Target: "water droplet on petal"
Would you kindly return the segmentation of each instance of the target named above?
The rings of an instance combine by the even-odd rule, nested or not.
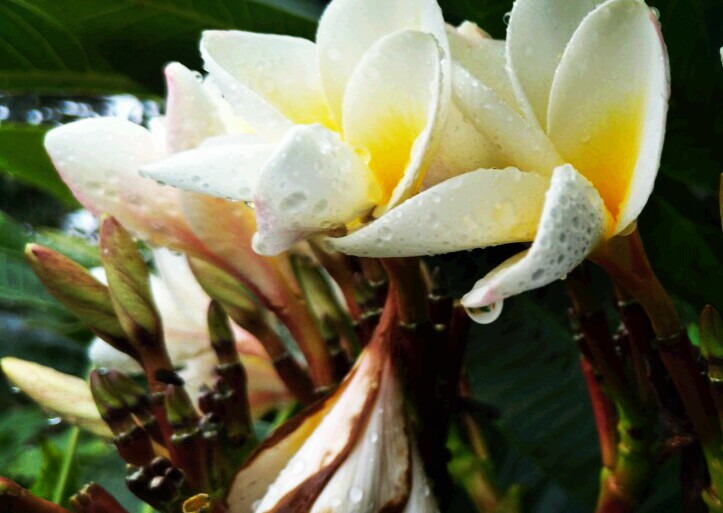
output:
[[[357,504],[358,504],[363,500],[364,494],[363,490],[358,487],[352,487],[349,491],[349,499],[352,503]]]
[[[501,314],[503,307],[503,301],[501,300],[491,304],[481,307],[466,308],[466,312],[472,320],[480,324],[489,324],[495,321]]]

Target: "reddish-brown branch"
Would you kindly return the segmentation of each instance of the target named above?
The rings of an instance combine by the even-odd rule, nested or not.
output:
[[[0,477],[0,511],[7,511],[13,513],[70,513],[68,510],[58,505],[35,496],[16,483],[4,477]]]
[[[616,460],[617,443],[616,434],[616,417],[613,403],[603,390],[592,366],[586,357],[582,356],[580,360],[583,374],[593,410],[598,436],[603,466],[607,468],[613,468]]]

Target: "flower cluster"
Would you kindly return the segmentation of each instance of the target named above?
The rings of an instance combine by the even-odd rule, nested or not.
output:
[[[50,291],[81,317],[100,338],[89,351],[95,365],[146,374],[152,393],[166,395],[165,407],[151,411],[159,425],[174,428],[146,447],[128,481],[142,499],[170,512],[184,499],[186,511],[202,511],[216,502],[230,513],[302,512],[435,512],[446,491],[435,471],[433,445],[446,437],[444,385],[460,381],[456,355],[436,367],[419,346],[465,337],[457,310],[417,260],[402,259],[519,242],[531,245],[477,282],[460,302],[474,320],[491,323],[500,312],[503,299],[564,278],[586,258],[609,254],[608,242],[631,231],[652,190],[662,147],[669,91],[667,56],[655,14],[640,0],[517,0],[510,15],[506,41],[495,40],[469,21],[456,28],[447,25],[435,0],[333,0],[321,18],[315,43],[301,38],[236,31],[206,31],[199,44],[207,76],[173,62],[165,70],[168,92],[165,113],[144,126],[105,117],[78,121],[50,130],[44,143],[61,176],[88,211],[112,216],[102,221],[101,240],[107,287],[43,247],[29,247],[28,256]],[[211,460],[190,458],[179,437],[231,415],[223,405],[227,365],[245,368],[246,382],[231,390],[247,394],[246,407],[257,416],[294,396],[302,403],[313,403],[255,448],[232,478],[214,480],[197,469]],[[120,427],[110,391],[125,379],[96,372],[90,386],[72,380],[64,388],[76,407],[49,400],[37,383],[56,378],[23,362],[5,360],[6,373],[33,397],[69,420],[109,433],[86,405],[94,398],[118,445],[132,459],[139,455],[123,445],[142,417],[128,404]],[[152,247],[157,274],[143,293],[141,264],[119,233],[121,226]],[[174,483],[172,499],[160,500],[137,475]],[[219,346],[218,309],[235,321],[233,328],[220,329],[229,344]],[[188,479],[176,481],[171,468],[179,469]],[[278,333],[290,335],[299,354]]]

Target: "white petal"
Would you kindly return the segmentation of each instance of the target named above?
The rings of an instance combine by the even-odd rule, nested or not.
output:
[[[0,360],[0,367],[9,381],[19,388],[42,407],[54,415],[58,415],[64,420],[105,438],[111,438],[112,434],[99,414],[87,382],[75,376],[64,374],[45,366],[11,357],[7,357]],[[23,429],[22,425],[16,428]]]
[[[266,255],[278,254],[306,236],[346,224],[370,211],[378,195],[373,177],[361,158],[346,144],[340,141],[339,136],[319,125],[296,126],[279,145],[261,174],[254,197],[257,222],[257,234],[254,240],[254,248],[260,253]]]
[[[313,43],[304,39],[278,35],[259,34],[236,31],[205,31],[201,43],[201,50],[206,68],[227,99],[233,104],[239,114],[259,133],[273,140],[281,136],[292,123],[320,123],[331,126],[330,114],[324,98],[316,58],[316,49]]]
[[[96,214],[107,212],[115,217],[135,235],[156,244],[181,248],[191,248],[196,242],[185,223],[180,207],[180,191],[170,187],[163,187],[152,180],[141,177],[137,171],[142,165],[160,159],[163,155],[163,149],[156,146],[153,137],[146,129],[127,121],[109,118],[100,118],[79,121],[53,129],[46,135],[45,146],[61,176],[77,198],[87,209]]]
[[[274,144],[218,144],[214,143],[179,153],[141,168],[141,175],[165,184],[191,191],[231,200],[250,201],[261,171],[274,150]]]
[[[261,500],[269,487],[326,414],[334,403],[335,396],[302,412],[290,421],[280,427],[261,444],[237,473],[231,483],[225,500],[229,513],[243,513],[256,512]]]
[[[400,385],[389,364],[387,364],[375,403],[364,429],[351,452],[329,481],[315,502],[310,513],[354,513],[359,511],[360,503],[364,505],[366,511],[381,511],[393,504],[403,504],[410,494],[411,453],[404,414],[403,396]],[[294,458],[288,466],[292,469],[298,459]]]
[[[213,101],[209,97],[202,84],[200,74],[193,72],[179,63],[172,63],[165,67],[165,73],[167,85],[167,97],[165,123],[167,152],[173,153],[190,149],[196,147],[205,139],[225,132],[225,127]]]
[[[465,68],[458,64],[453,64],[453,97],[455,103],[475,127],[494,145],[498,148],[503,157],[504,165],[512,165],[526,171],[533,171],[548,176],[555,167],[564,163],[547,136],[536,126],[531,124],[503,101],[492,89],[480,82]]]
[[[419,31],[405,30],[383,37],[367,52],[351,77],[344,99],[344,129],[346,140],[352,145],[369,151],[369,166],[374,172],[382,188],[382,205],[389,209],[418,190],[427,167],[430,163],[437,138],[443,128],[449,103],[444,88],[440,49],[433,36]]]
[[[552,88],[548,121],[548,133],[562,156],[593,183],[600,193],[608,209],[617,220],[615,234],[624,229],[636,219],[650,195],[658,169],[663,142],[669,90],[666,52],[657,20],[645,4],[636,0],[609,0],[586,17],[572,38],[561,60]]]
[[[132,374],[138,374],[142,372],[141,366],[132,358],[126,354],[114,348],[106,342],[96,337],[88,347],[88,356],[93,366],[98,368],[102,367],[117,370],[121,372]]]
[[[451,104],[433,160],[423,179],[421,189],[425,190],[457,175],[482,168],[494,168],[505,167],[506,161],[496,145],[489,141],[462,113],[456,105]]]
[[[533,124],[537,121],[542,128],[546,127],[548,105],[550,90],[559,61],[571,37],[585,15],[591,11],[601,0],[517,0],[514,4],[510,17],[507,36],[507,57],[513,84],[518,94],[518,98],[529,120]]]
[[[330,465],[338,464],[337,457],[346,457],[345,453],[355,441],[363,425],[374,404],[373,400],[378,391],[382,368],[379,354],[367,351],[360,358],[352,373],[341,386],[331,400],[327,401],[331,406],[317,426],[276,479],[255,509],[255,513],[265,513],[273,510],[277,503],[309,479]]]
[[[516,111],[520,111],[518,101],[508,72],[506,68],[505,47],[504,41],[479,36],[473,37],[466,35],[477,25],[466,23],[456,30],[450,27],[447,28],[451,53],[453,61],[466,69],[481,83],[488,87],[509,107]]]
[[[431,485],[427,478],[421,456],[414,442],[412,442],[412,488],[409,500],[402,513],[439,513],[439,509],[436,502],[434,495],[431,490]]]
[[[157,285],[151,284],[153,296],[160,311],[175,310],[187,325],[205,330],[207,319],[206,312],[210,299],[196,280],[192,272],[185,255],[173,252],[165,248],[153,249],[153,260],[159,278]],[[163,289],[169,300],[167,306],[160,303],[156,290]]]
[[[324,89],[335,119],[342,120],[342,105],[347,85],[356,67],[369,48],[386,35],[405,29],[419,30],[433,35],[445,54],[449,55],[444,22],[440,8],[435,0],[335,0],[328,6],[320,20],[316,39],[319,54],[318,58]]]
[[[151,291],[162,321],[166,346],[172,362],[178,365],[202,352],[211,349],[207,328],[206,313],[210,299],[195,280],[185,257],[181,255],[176,255],[167,250],[154,250],[154,262],[159,273],[150,275]]]
[[[546,285],[565,276],[585,259],[588,255],[603,238],[608,220],[605,208],[599,195],[593,186],[570,165],[564,165],[554,171],[535,239],[529,251],[522,257],[502,265],[500,269],[493,271],[474,285],[473,289],[462,298],[462,304],[467,308],[479,308],[491,305],[511,296]]]
[[[483,169],[452,178],[411,198],[372,223],[345,237],[327,240],[331,247],[345,253],[362,256],[389,257],[438,254],[511,242],[533,240],[542,210],[545,193],[549,183],[547,179],[533,173],[525,173],[513,168],[503,170]]]

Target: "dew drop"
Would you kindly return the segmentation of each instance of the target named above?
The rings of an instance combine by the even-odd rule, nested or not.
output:
[[[49,417],[46,421],[48,425],[53,426],[60,424],[62,421],[61,417],[57,416],[53,417]]]
[[[352,487],[349,491],[348,496],[349,494],[349,499],[352,503],[357,504],[358,504],[363,500],[364,494],[363,490],[358,487]]]
[[[501,314],[503,307],[503,301],[501,300],[486,306],[470,308],[466,308],[466,312],[472,320],[480,324],[489,324],[495,321]]]
[[[503,21],[506,26],[509,25],[510,20],[511,16],[511,12],[506,12],[503,16]]]

